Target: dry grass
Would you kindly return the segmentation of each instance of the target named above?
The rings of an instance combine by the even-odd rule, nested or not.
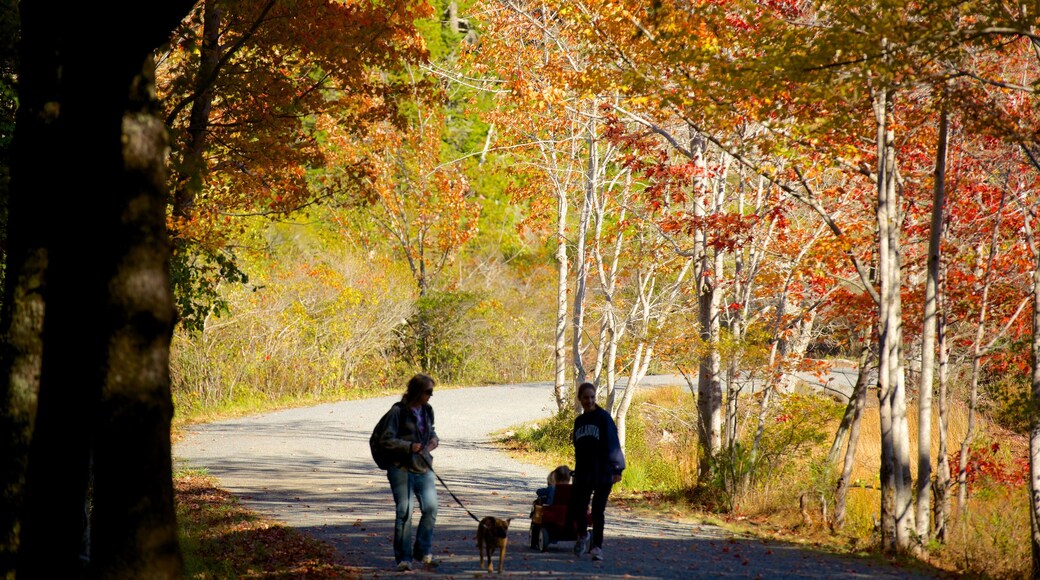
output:
[[[781,483],[761,487],[748,494],[741,506],[741,517],[757,524],[758,531],[785,538],[816,542],[847,550],[877,550],[879,542],[875,525],[880,512],[880,493],[878,489],[880,462],[880,432],[878,408],[865,409],[853,473],[854,486],[849,490],[845,528],[832,533],[814,510],[814,522],[805,524],[797,502],[802,493],[819,487],[819,477],[815,478],[805,470]],[[932,565],[954,572],[986,578],[1025,578],[1030,572],[1028,495],[1024,487],[988,482],[972,487],[965,509],[957,511],[955,487],[949,535],[945,544],[930,543],[925,560]],[[1025,456],[1025,439],[1004,432],[983,417],[977,417],[976,441],[999,440],[1009,457]],[[950,411],[948,451],[955,459],[967,429],[967,409],[961,404]],[[915,456],[917,437],[917,407],[911,404],[908,409],[911,455]],[[932,420],[933,466],[937,457],[938,423]],[[915,462],[910,468],[916,479],[917,467]],[[955,478],[958,465],[950,464]],[[831,475],[824,477],[824,481],[834,481]]]
[[[657,464],[646,457],[667,458],[669,447],[658,430],[642,429],[638,425],[676,424],[674,418],[665,421],[654,415],[664,408],[673,414],[685,403],[665,388],[646,393],[640,412],[648,417],[630,420],[629,452],[638,465],[627,471],[621,500],[668,513],[684,512],[690,516],[713,519],[724,525],[757,535],[824,546],[841,551],[879,553],[880,545],[876,522],[880,514],[879,472],[881,447],[878,407],[868,407],[863,416],[852,477],[854,482],[847,498],[845,527],[833,532],[822,516],[817,497],[823,492],[828,502],[828,516],[833,514],[833,489],[838,473],[823,467],[822,458],[829,446],[829,440],[809,454],[783,458],[776,474],[741,495],[730,513],[697,513],[710,505],[697,500],[697,508],[683,503],[684,498],[653,492],[639,486],[649,480],[662,481],[664,476],[638,477]],[[950,532],[945,544],[931,543],[922,562],[907,559],[905,566],[919,565],[986,578],[1023,578],[1030,572],[1028,498],[1023,486],[1013,487],[989,481],[973,485],[965,508],[951,514]],[[1007,457],[1025,457],[1025,439],[1008,434],[978,415],[976,442],[1001,441],[1001,454]],[[967,408],[961,403],[950,409],[947,452],[955,461],[967,429]],[[670,475],[672,480],[693,481],[697,469],[690,456],[684,461],[661,461],[675,470],[686,472],[684,476]],[[907,413],[911,457],[915,459],[918,432],[917,405],[909,404]],[[932,426],[932,463],[936,465],[939,427],[934,407]],[[809,523],[804,519],[799,500],[805,494],[813,499]],[[836,422],[824,426],[825,432],[834,433]],[[911,473],[917,478],[917,462],[912,460]],[[643,458],[642,448],[652,449],[654,454]],[[955,474],[958,464],[950,465]],[[956,487],[953,500],[956,505]]]
[[[879,408],[873,407],[865,409],[861,422],[861,429],[852,477],[854,481],[859,480],[868,482],[877,480],[880,468],[881,443]],[[953,453],[957,452],[967,430],[968,417],[967,408],[962,405],[954,405],[950,412],[948,434],[948,452]],[[916,449],[918,434],[918,408],[916,404],[907,404],[907,422],[910,436],[911,456],[916,458]],[[938,442],[939,426],[937,414],[937,406],[933,406],[931,433],[932,443],[932,462],[934,466],[938,456]],[[983,420],[977,420],[976,434],[986,431],[987,426]],[[911,465],[911,473],[916,479],[917,473],[916,460]]]

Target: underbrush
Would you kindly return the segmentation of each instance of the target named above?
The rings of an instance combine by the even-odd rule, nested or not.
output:
[[[731,526],[750,533],[780,539],[812,543],[845,552],[878,553],[880,433],[877,407],[865,409],[842,530],[831,530],[837,467],[826,465],[825,457],[844,406],[822,397],[799,395],[780,398],[766,421],[762,441],[753,458],[747,449],[754,432],[745,433],[739,448],[715,465],[718,476],[707,485],[697,485],[698,467],[695,400],[678,388],[657,388],[638,394],[627,417],[626,456],[628,466],[614,496],[620,502],[640,504],[643,508]],[[1025,471],[1027,446],[1024,440],[981,419],[969,471],[969,496],[965,509],[956,510],[956,481],[951,492],[952,505],[947,542],[926,545],[925,564],[947,570],[981,577],[1024,578],[1030,572],[1029,507]],[[501,442],[530,461],[547,467],[574,462],[569,438],[574,415],[565,411],[547,420],[513,429]],[[966,410],[955,407],[950,417],[949,442],[951,468],[956,479],[960,443],[967,428]],[[916,406],[907,407],[912,449],[917,439]],[[933,448],[938,446],[938,424],[933,421]],[[916,478],[916,464],[910,468]]]
[[[408,268],[386,256],[358,252],[337,230],[326,231],[319,220],[305,224],[281,224],[257,229],[256,247],[270,248],[271,255],[245,254],[241,266],[249,276],[249,285],[222,285],[218,296],[223,308],[210,314],[196,332],[178,326],[171,345],[171,389],[179,422],[242,414],[268,409],[398,392],[419,368],[442,384],[479,384],[528,382],[551,377],[551,348],[543,342],[552,318],[544,311],[553,304],[537,291],[541,272],[525,272],[521,280],[509,269],[502,269],[485,284],[449,284],[450,290],[433,289],[421,298]]]

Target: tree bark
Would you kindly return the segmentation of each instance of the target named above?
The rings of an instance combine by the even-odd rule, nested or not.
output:
[[[1030,421],[1029,442],[1029,471],[1031,578],[1036,579],[1040,578],[1040,246],[1036,238],[1036,205],[1027,209],[1028,213],[1024,220],[1024,233],[1033,261],[1031,296],[1033,309],[1031,321],[1031,380],[1029,417]]]
[[[42,329],[45,309],[44,292],[48,262],[49,221],[46,209],[55,195],[50,151],[57,137],[58,110],[50,105],[59,89],[59,63],[53,57],[57,52],[56,29],[33,25],[22,30],[22,63],[29,59],[33,66],[23,66],[19,73],[20,86],[8,207],[6,259],[3,310],[0,314],[0,405],[0,517],[0,577],[13,578],[19,544],[18,535],[29,449],[36,413],[42,350]],[[22,19],[32,23],[46,18],[47,7],[41,3],[27,3],[20,7]]]
[[[28,157],[32,139],[20,142],[13,197],[37,196],[58,235],[44,238],[47,254],[39,396],[26,470],[17,576],[29,577],[128,577],[181,578],[182,568],[173,503],[170,421],[172,414],[167,358],[174,314],[166,270],[170,252],[166,239],[165,129],[156,114],[151,56],[191,7],[187,2],[162,3],[135,15],[135,26],[124,26],[127,9],[121,5],[85,5],[43,2],[23,6],[22,31],[36,41],[24,44],[21,65],[27,71],[62,72],[49,80],[28,72],[18,90],[32,103],[41,88],[47,91],[55,131],[47,134],[47,155]],[[103,187],[102,194],[83,199],[85,181]],[[93,518],[86,511],[91,475],[94,479]],[[16,313],[7,310],[1,327],[10,328]],[[25,131],[37,130],[30,121]]]
[[[857,380],[845,409],[826,459],[828,464],[833,465],[837,463],[841,450],[846,442],[846,438],[856,417],[856,400],[859,395],[858,391],[861,382],[865,384],[868,379],[868,370],[867,365],[872,362],[869,344],[871,336],[869,331],[864,331],[862,340],[860,356],[858,362]]]
[[[937,329],[939,353],[939,441],[934,496],[934,518],[935,538],[944,543],[947,537],[950,507],[950,491],[951,475],[948,452],[949,428],[949,349],[947,341],[945,317],[941,314],[944,309],[940,307],[937,322]],[[940,278],[939,299],[945,302],[943,293],[944,281]]]
[[[708,252],[706,228],[702,224],[694,231],[694,274],[699,310],[699,325],[701,338],[708,353],[702,358],[699,365],[697,405],[698,409],[698,435],[700,451],[699,464],[699,482],[704,483],[711,479],[713,461],[721,447],[722,415],[721,359],[718,347],[720,328],[719,312],[720,292],[715,283],[718,261]],[[711,200],[711,190],[704,177],[698,177],[695,184],[696,194],[694,213],[696,217],[704,218]],[[706,175],[703,140],[694,135],[691,151],[695,152],[695,161],[702,170],[699,175]]]
[[[846,446],[842,470],[836,486],[833,526],[835,530],[843,528],[846,514],[847,496],[862,424],[861,419],[866,403],[869,369],[874,359],[873,354],[868,345],[864,345],[859,361],[859,370],[852,397],[849,402],[848,442]],[[865,343],[870,339],[868,331]]]
[[[1030,460],[1029,465],[1030,481],[1029,485],[1031,536],[1031,550],[1032,562],[1031,577],[1035,579],[1040,578],[1040,259],[1035,258],[1035,268],[1032,287],[1033,299],[1032,333],[1031,414],[1031,421],[1029,441]],[[1034,250],[1034,256],[1040,256],[1040,252]]]
[[[568,264],[566,232],[567,202],[566,192],[557,187],[557,246],[555,256],[557,263],[557,314],[554,349],[555,356],[554,360],[555,368],[554,393],[558,408],[562,410],[573,404],[571,400],[571,390],[568,386],[566,376],[567,367],[566,353],[567,306]]]
[[[905,382],[902,343],[900,248],[901,198],[896,181],[896,153],[893,124],[894,90],[881,90],[875,94],[875,112],[877,119],[878,179],[877,221],[879,228],[880,323],[879,328],[879,391],[882,458],[880,472],[882,495],[882,548],[889,553],[910,550],[913,518],[909,461],[909,440],[906,418]]]
[[[625,388],[624,395],[618,403],[617,408],[613,415],[618,431],[619,442],[624,451],[626,443],[627,421],[627,414],[641,381],[645,376],[653,355],[653,345],[641,340],[636,349],[629,380]]]
[[[575,375],[574,385],[586,382],[587,372],[582,359],[583,352],[582,339],[584,331],[585,303],[588,273],[588,262],[586,256],[588,229],[597,182],[598,169],[597,165],[598,157],[595,135],[595,121],[589,121],[587,140],[588,156],[583,201],[579,219],[575,253],[576,277],[572,317],[572,353]],[[595,112],[595,98],[591,107]]]
[[[948,130],[948,115],[945,105],[941,113],[934,174],[933,204],[931,218],[922,326],[922,355],[919,393],[917,462],[918,470],[916,509],[915,519],[917,536],[926,541],[930,536],[931,484],[931,425],[933,382],[935,362],[935,347],[937,328],[937,300],[939,269],[945,198],[945,170]]]
[[[165,220],[167,199],[165,161],[168,148],[165,129],[154,101],[154,65],[149,58],[133,85],[129,106],[123,118],[123,178],[118,184],[118,206],[112,209],[110,234],[113,240],[111,275],[107,278],[106,361],[97,420],[94,425],[91,567],[105,572],[105,576],[158,577],[178,578],[182,566],[173,506],[172,462],[170,433],[173,411],[169,369],[169,349],[176,317],[169,271],[171,248]]]

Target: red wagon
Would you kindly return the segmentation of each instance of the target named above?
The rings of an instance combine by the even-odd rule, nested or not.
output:
[[[531,512],[530,548],[545,552],[551,544],[561,541],[575,541],[577,537],[574,529],[566,527],[566,515],[571,493],[572,485],[562,483],[555,486],[552,503],[543,505],[536,501]],[[586,511],[586,522],[591,521],[590,512]]]

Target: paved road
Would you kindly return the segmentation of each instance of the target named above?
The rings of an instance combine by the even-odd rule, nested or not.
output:
[[[549,416],[555,408],[549,383],[438,390],[431,401],[437,412],[437,427],[442,443],[434,454],[437,471],[454,493],[477,516],[513,517],[504,575],[546,578],[692,578],[705,577],[824,578],[907,578],[907,571],[874,561],[836,557],[778,543],[733,537],[719,528],[680,521],[655,521],[607,506],[606,561],[577,560],[571,552],[572,542],[558,542],[544,553],[528,549],[529,511],[536,489],[544,484],[546,469],[512,459],[492,446],[490,434],[505,427]],[[366,440],[379,417],[400,395],[327,404],[190,427],[173,449],[179,467],[203,468],[219,479],[219,485],[236,495],[247,507],[330,543],[368,578],[401,575],[393,571],[392,542],[393,504],[385,474],[371,462]],[[412,577],[472,577],[480,574],[474,537],[476,523],[439,485],[440,513],[434,539],[435,555],[444,562],[436,571],[411,572]],[[674,380],[658,377],[654,385]]]

